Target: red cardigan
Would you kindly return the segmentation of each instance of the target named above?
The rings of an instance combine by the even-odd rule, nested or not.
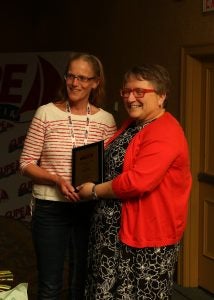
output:
[[[135,135],[128,147],[124,159],[123,172],[113,180],[112,185],[113,190],[117,196],[122,202],[122,207],[121,224],[119,232],[119,237],[122,242],[130,246],[139,248],[148,247],[156,247],[174,244],[178,242],[182,237],[185,228],[188,210],[188,199],[190,194],[192,179],[190,171],[190,165],[188,151],[188,146],[182,129],[179,123],[170,113],[166,112],[163,116],[152,122]],[[118,132],[114,136],[111,141],[116,137],[131,123],[129,119]]]

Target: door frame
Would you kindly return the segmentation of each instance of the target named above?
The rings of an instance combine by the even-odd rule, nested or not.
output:
[[[202,61],[204,57],[214,56],[214,44],[209,45],[189,46],[181,48],[181,77],[180,120],[185,132],[189,146],[191,166],[193,181],[189,204],[189,212],[187,224],[182,243],[182,249],[178,265],[178,271],[177,282],[183,286],[188,287],[198,287],[198,275],[199,273],[198,269],[199,249],[199,186],[198,175],[200,171],[200,156],[201,126],[200,127],[201,118],[202,74]]]

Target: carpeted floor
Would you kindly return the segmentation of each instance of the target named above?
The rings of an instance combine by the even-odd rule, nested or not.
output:
[[[172,300],[209,300],[214,299],[214,295],[200,288],[185,288],[178,285],[175,285],[174,288],[174,292],[172,298]]]
[[[30,224],[9,218],[4,217],[0,217],[0,254],[0,270],[8,270],[12,272],[14,277],[13,282],[5,283],[14,287],[20,283],[24,282],[28,282],[28,290],[30,291],[30,295],[29,299],[33,300],[35,292],[36,283],[35,285],[37,275],[36,274],[36,262],[31,237],[31,233],[29,229]]]
[[[13,282],[4,282],[4,284],[10,285],[12,289],[20,283],[27,282],[28,284],[28,296],[29,300],[36,300],[36,284],[37,280],[36,261],[32,240],[31,236],[30,223],[17,220],[0,216],[0,271],[7,270],[12,271],[14,278]],[[66,294],[66,283],[62,294]],[[65,277],[66,275],[67,269],[65,266]],[[62,300],[66,299],[66,296],[63,296]]]

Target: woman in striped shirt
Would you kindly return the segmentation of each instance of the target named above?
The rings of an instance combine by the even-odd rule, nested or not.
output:
[[[34,207],[32,219],[32,231],[38,265],[38,300],[49,299],[54,300],[59,298],[63,284],[63,268],[68,246],[70,272],[69,277],[69,299],[83,299],[84,285],[86,269],[88,234],[90,217],[93,209],[93,204],[77,202],[79,197],[71,183],[72,169],[71,152],[72,148],[103,140],[105,142],[116,132],[116,125],[113,116],[99,107],[98,102],[104,98],[104,76],[102,64],[97,57],[84,53],[73,53],[69,59],[66,69],[63,87],[57,100],[41,106],[37,109],[27,134],[20,160],[20,168],[22,173],[32,179],[34,183],[32,193],[34,201]]]

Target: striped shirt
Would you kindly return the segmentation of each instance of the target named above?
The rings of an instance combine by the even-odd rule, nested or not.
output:
[[[59,175],[70,181],[72,177],[71,171],[72,169],[72,142],[68,119],[68,113],[57,108],[52,102],[45,105],[40,106],[37,110],[28,131],[25,141],[23,150],[20,159],[20,167],[21,171],[29,164],[37,164],[44,169],[53,174]],[[87,143],[90,144],[104,139],[104,143],[116,132],[116,125],[112,114],[100,109],[97,113],[90,115],[90,125]],[[60,201],[65,201],[64,197],[55,186],[34,184],[33,189],[33,196],[40,199]],[[84,140],[86,125],[86,115],[76,115],[72,114],[72,120],[73,128],[76,140],[76,147],[84,145]]]

